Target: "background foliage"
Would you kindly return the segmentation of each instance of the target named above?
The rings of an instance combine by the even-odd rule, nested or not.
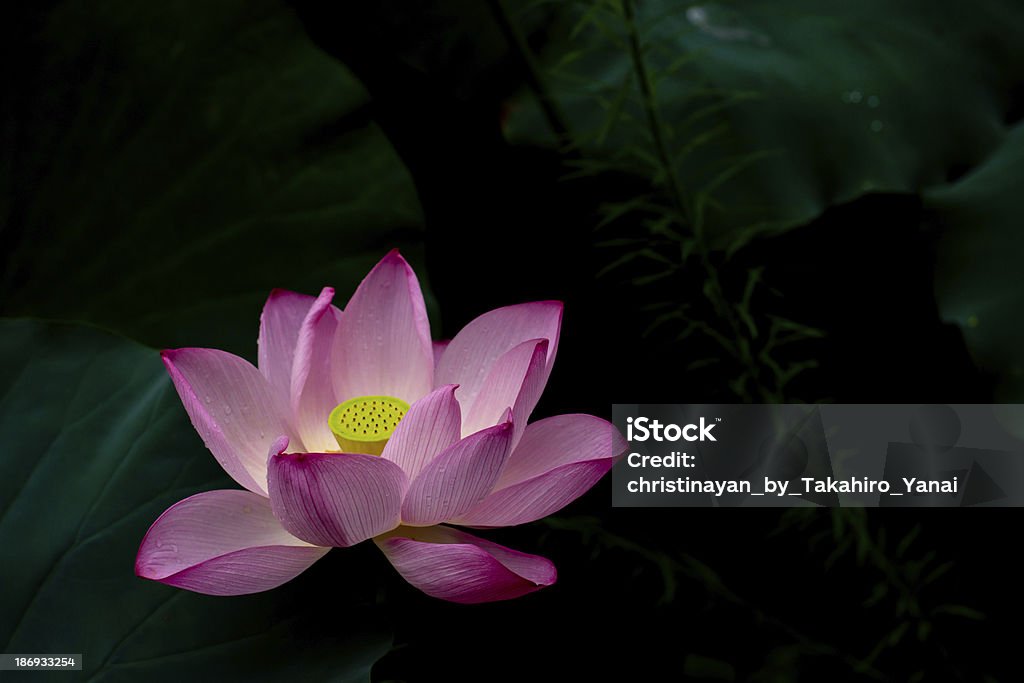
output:
[[[246,598],[211,599],[136,580],[130,571],[139,538],[161,509],[186,494],[226,483],[181,411],[154,349],[213,345],[253,358],[259,307],[273,286],[313,292],[330,283],[344,300],[371,264],[394,245],[412,260],[427,288],[435,336],[446,337],[484,309],[531,299],[562,298],[567,304],[562,352],[537,416],[576,411],[607,415],[612,401],[1016,401],[1024,389],[1018,265],[1024,245],[1014,212],[1023,159],[1024,9],[1013,0],[828,3],[801,0],[683,3],[649,0],[322,3],[309,1],[127,3],[66,0],[5,8],[3,45],[10,68],[2,108],[0,180],[0,348],[0,635],[6,652],[84,652],[84,679],[353,680],[663,678],[702,680],[1007,680],[1017,669],[998,638],[1016,625],[1022,600],[1013,560],[1013,509],[986,516],[918,509],[912,516],[855,511],[609,510],[607,483],[552,520],[494,534],[496,540],[553,557],[560,569],[559,585],[513,603],[467,608],[432,601],[403,584],[373,549],[337,550],[285,589]]]

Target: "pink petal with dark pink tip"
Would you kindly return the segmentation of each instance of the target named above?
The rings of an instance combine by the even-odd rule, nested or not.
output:
[[[342,453],[296,453],[292,454],[272,454],[268,463],[269,494],[273,511],[286,530],[297,537],[317,545],[347,547],[395,528],[399,523],[401,504],[407,485],[407,477],[399,466],[378,456]]]
[[[484,498],[493,487],[509,455],[513,430],[509,421],[473,434],[455,443],[435,458],[412,482],[402,505],[402,523],[414,526],[429,526],[462,514]]]
[[[516,598],[554,583],[558,577],[554,565],[545,558],[516,551],[448,527],[435,527],[412,529],[403,527],[386,536],[375,539],[377,545],[400,574],[412,585],[432,597],[464,604],[491,602]]]
[[[556,355],[563,308],[561,302],[547,301],[522,304],[496,309],[480,316],[468,324],[452,339],[439,361],[435,378],[435,384],[460,384],[458,398],[463,405],[471,406],[497,360],[510,350],[526,341],[537,339],[548,339],[547,359],[542,384],[546,382]]]
[[[628,449],[628,444],[617,428],[606,420],[586,414],[564,414],[543,419],[528,425],[521,440],[513,452],[497,484],[498,489],[529,479],[565,464],[601,459],[612,459],[620,456]]]
[[[474,402],[467,410],[462,429],[463,434],[469,434],[497,423],[506,410],[511,410],[515,431],[513,438],[513,448],[527,425],[528,419],[543,391],[546,378],[546,360],[549,343],[547,338],[527,341],[514,347],[500,357],[493,365]]]
[[[335,291],[331,288],[325,288],[311,306],[300,327],[295,350],[290,383],[290,405],[296,429],[306,451],[321,451],[337,449],[337,442],[328,425],[328,418],[332,409],[340,402],[335,398],[331,367],[332,349],[341,314],[331,303]]]
[[[512,526],[535,521],[558,511],[592,488],[613,466],[611,458],[562,465],[531,479],[494,492],[466,513],[451,520],[455,524],[482,528]]]
[[[627,448],[626,441],[614,426],[605,420],[587,415],[561,415],[536,422],[527,427],[521,440],[513,452],[492,493],[480,503],[451,521],[469,526],[484,527],[512,526],[536,520],[556,512],[586,492],[610,470],[615,461]]]
[[[198,494],[179,502],[166,511],[153,523],[142,542],[136,559],[135,570],[138,576],[193,591],[213,595],[240,595],[272,589],[295,577],[328,552],[329,548],[310,545],[287,533],[272,513],[269,501],[260,495],[240,490],[217,490]]]
[[[341,401],[360,396],[381,395],[397,397],[410,404],[431,391],[433,376],[433,352],[426,309],[418,281],[411,267],[395,250],[386,255],[370,272],[356,290],[345,309],[335,340],[331,363],[335,386],[335,393]]]
[[[274,395],[268,382],[255,367],[239,357],[214,349],[187,348],[163,351],[161,356],[194,427],[223,468],[239,484],[253,492],[266,495],[266,455],[274,439],[291,431],[281,416],[287,409]]]
[[[411,482],[436,457],[460,438],[461,430],[461,416],[459,404],[454,397],[455,385],[447,385],[437,389],[413,404],[398,425],[382,452],[381,457],[395,462],[405,471]]]
[[[275,289],[270,294],[265,304],[261,315],[258,342],[258,368],[281,399],[286,403],[290,400],[290,391],[293,360],[301,326],[316,298],[287,290]]]

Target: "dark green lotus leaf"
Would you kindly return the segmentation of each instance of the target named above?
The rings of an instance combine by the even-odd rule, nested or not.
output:
[[[323,285],[335,285],[342,303],[368,269],[392,247],[403,247],[414,262],[419,260],[421,213],[411,178],[372,117],[368,95],[344,66],[315,48],[287,5],[273,0],[151,3],[67,1],[42,14],[43,3],[24,5],[18,71],[2,131],[11,139],[0,162],[5,217],[0,254],[3,273],[0,308],[7,314],[85,319],[157,346],[207,345],[252,354],[259,309],[271,287],[285,287],[316,294]]]
[[[192,429],[156,352],[107,333],[80,326],[4,319],[0,323],[0,439],[4,445],[0,463],[0,564],[4,574],[0,595],[0,641],[4,652],[82,654],[84,679],[100,681],[263,680],[367,681],[370,667],[391,646],[387,629],[366,609],[353,606],[353,596],[335,572],[327,576],[319,564],[285,587],[259,595],[222,598],[197,595],[137,578],[133,571],[136,549],[149,524],[171,503],[204,489],[236,486],[225,478]],[[53,680],[69,680],[67,672],[52,672]]]
[[[941,183],[984,160],[1002,140],[1013,88],[1024,79],[1024,52],[1019,47],[1024,28],[1024,4],[1002,0],[965,3],[956,0],[864,1],[836,5],[813,0],[743,1],[694,4],[654,0],[636,3],[635,25],[660,117],[664,146],[689,200],[704,205],[703,225],[721,243],[806,223],[828,207],[871,191],[914,192]],[[548,88],[582,152],[581,173],[624,169],[668,186],[631,58],[630,32],[620,2],[598,1],[575,3],[525,3],[524,25],[538,12],[549,12],[551,28],[539,54]],[[554,144],[550,119],[545,119],[534,95],[525,93],[512,109],[507,135],[517,141]]]
[[[1020,179],[1024,174],[1024,126],[1018,125],[995,154],[972,173],[955,184],[935,189],[927,194],[925,203],[937,213],[943,229],[937,252],[936,293],[941,312],[946,319],[959,325],[981,369],[998,376],[997,399],[1008,402],[1024,401],[1024,295],[1021,266],[1024,261],[1024,231],[1020,216]]]

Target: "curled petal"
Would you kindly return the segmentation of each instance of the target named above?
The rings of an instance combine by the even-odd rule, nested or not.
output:
[[[299,329],[290,379],[290,406],[296,429],[306,451],[320,451],[337,448],[337,443],[328,425],[328,416],[338,402],[335,397],[330,363],[334,338],[342,314],[331,303],[335,291],[331,288],[325,288],[310,307]]]
[[[548,339],[538,339],[525,342],[514,347],[504,354],[496,361],[467,413],[461,429],[465,435],[496,424],[507,410],[511,410],[514,425],[513,448],[526,427],[528,419],[543,391],[546,376],[546,361],[549,344]]]
[[[435,458],[411,484],[402,506],[402,519],[405,524],[416,526],[430,526],[464,513],[484,498],[494,486],[509,455],[513,431],[511,422],[506,422],[476,433],[458,441]]]
[[[413,529],[402,527],[387,535],[374,540],[399,573],[412,585],[430,596],[454,602],[469,604],[512,599],[553,584],[558,576],[554,565],[545,558],[516,551],[451,528],[439,526]]]
[[[607,421],[588,415],[561,415],[530,424],[512,454],[492,493],[480,503],[451,521],[469,526],[484,527],[510,526],[530,522],[556,512],[586,492],[610,470],[616,458],[626,450],[627,443],[615,427]]]
[[[437,384],[459,384],[460,388],[457,396],[463,405],[471,407],[496,361],[511,349],[529,340],[545,339],[549,341],[545,367],[542,377],[541,386],[545,385],[556,355],[563,309],[562,302],[545,301],[510,306],[493,310],[480,316],[471,322],[454,337],[444,352],[438,364],[435,380]]]
[[[437,389],[413,404],[398,425],[382,452],[381,457],[395,462],[405,471],[411,482],[438,455],[457,441],[460,437],[461,415],[459,404],[454,396],[456,385],[447,385]]]
[[[275,289],[270,294],[265,304],[261,315],[258,342],[258,368],[284,403],[290,401],[290,390],[293,360],[301,326],[316,298],[287,290]]]
[[[295,577],[328,552],[329,548],[310,545],[287,533],[272,513],[269,501],[262,496],[242,490],[216,490],[198,494],[177,503],[162,514],[153,524],[142,541],[136,560],[135,571],[138,576],[193,591],[213,595],[240,595],[272,589]]]
[[[214,349],[187,348],[163,351],[161,356],[194,427],[223,468],[239,484],[253,492],[266,495],[266,455],[274,439],[290,431],[280,414],[287,409],[274,397],[268,382],[258,370],[246,361],[229,353]]]
[[[273,511],[286,530],[297,537],[317,545],[346,547],[398,527],[402,499],[407,486],[407,478],[401,468],[393,462],[371,455],[339,453],[308,453],[282,454],[271,454],[268,464],[269,495]],[[279,444],[277,450],[283,450],[284,444]]]
[[[356,290],[345,309],[333,348],[332,361],[336,395],[342,400],[360,396],[381,395],[394,396],[411,404],[431,390],[433,377],[433,353],[425,305],[418,281],[411,267],[395,250],[386,255],[370,272]]]

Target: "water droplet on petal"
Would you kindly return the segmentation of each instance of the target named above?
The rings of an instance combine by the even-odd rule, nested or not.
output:
[[[155,543],[156,547],[158,548],[162,547],[163,544],[161,540],[157,539]]]
[[[232,413],[232,409],[230,405],[225,404],[224,408],[224,412],[225,416],[230,416]]]

